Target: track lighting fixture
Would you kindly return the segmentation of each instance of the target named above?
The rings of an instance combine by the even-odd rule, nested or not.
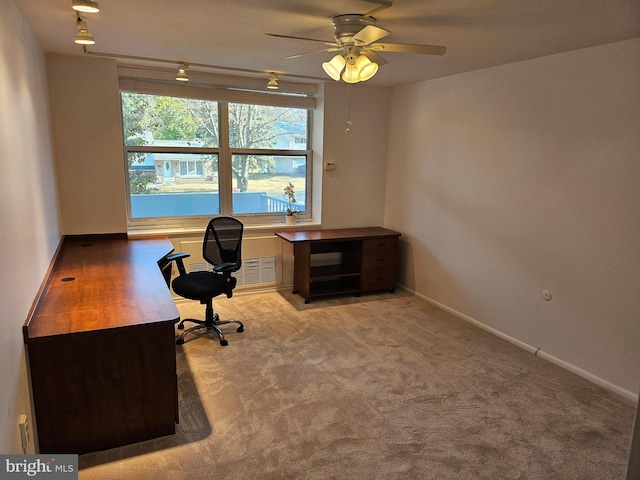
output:
[[[95,44],[95,40],[92,34],[88,30],[87,24],[80,15],[77,18],[76,24],[78,31],[74,39],[75,43],[83,45],[91,45]]]
[[[81,13],[94,13],[99,12],[99,6],[97,2],[93,0],[72,0],[72,7],[76,14],[76,24],[78,31],[74,39],[74,42],[81,45],[91,45],[95,44],[95,40],[92,34],[88,30],[87,23],[81,15]]]
[[[180,63],[178,67],[178,71],[176,76],[176,80],[179,81],[186,82],[190,81],[187,75],[188,65],[184,63]]]
[[[267,85],[267,89],[275,90],[279,90],[278,79],[278,75],[274,73],[269,76],[268,84]]]
[[[72,8],[77,11],[87,13],[95,13],[99,12],[99,6],[98,2],[91,0],[73,0],[72,4]]]

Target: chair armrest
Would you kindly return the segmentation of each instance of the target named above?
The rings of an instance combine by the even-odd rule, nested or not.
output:
[[[181,252],[177,253],[176,253],[168,255],[166,258],[171,261],[176,260],[180,258],[185,258],[190,257],[190,254]]]
[[[214,271],[220,273],[229,272],[237,268],[237,263],[233,262],[226,262],[215,265],[213,268]]]
[[[180,275],[182,275],[186,274],[186,270],[184,264],[183,259],[186,258],[190,257],[190,254],[184,253],[176,253],[168,256],[165,258],[169,261],[176,261],[177,265]]]

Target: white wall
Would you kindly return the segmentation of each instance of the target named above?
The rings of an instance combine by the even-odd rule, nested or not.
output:
[[[351,87],[351,124],[349,133],[345,133],[349,111],[349,91],[345,83],[325,83],[324,94],[324,146],[323,161],[335,163],[336,167],[334,171],[323,171],[322,192],[322,228],[337,228],[381,226],[383,222],[385,195],[385,179],[388,121],[389,103],[389,89],[356,84]]]
[[[6,454],[22,453],[17,421],[18,415],[31,413],[22,330],[23,325],[61,237],[58,216],[58,207],[53,156],[51,145],[47,87],[44,57],[31,32],[12,2],[0,1],[0,172],[0,239],[2,250],[2,275],[0,279],[0,365],[0,452]],[[33,444],[29,450],[33,454]]]
[[[125,183],[125,170],[122,154],[122,129],[116,60],[106,58],[95,58],[54,54],[47,54],[47,69],[53,121],[53,132],[58,170],[63,229],[65,234],[83,234],[122,233],[127,231]]]
[[[542,353],[631,398],[638,393],[640,356],[640,206],[640,88],[640,38],[400,87],[392,91],[386,192],[385,226],[403,232],[404,245],[401,283],[419,294],[540,350]],[[547,288],[553,295],[551,302],[544,301],[540,293]]]

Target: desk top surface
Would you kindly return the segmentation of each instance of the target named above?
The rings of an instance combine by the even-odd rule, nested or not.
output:
[[[368,227],[366,228],[357,228],[341,229],[323,230],[291,231],[275,232],[276,235],[285,240],[293,243],[297,242],[320,241],[335,241],[358,240],[363,240],[372,238],[395,237],[400,237],[400,233],[380,227]]]
[[[174,249],[169,239],[129,240],[125,238],[99,239],[66,237],[63,242],[48,279],[31,317],[25,326],[25,341],[51,336],[94,331],[169,321],[174,322],[179,319],[179,314],[158,264],[161,259]]]

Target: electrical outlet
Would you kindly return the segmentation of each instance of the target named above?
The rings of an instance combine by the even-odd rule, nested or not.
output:
[[[31,430],[27,415],[22,413],[19,417],[18,421],[20,432],[22,447],[23,454],[27,454],[27,451],[31,436]]]
[[[325,161],[324,166],[325,171],[331,171],[335,170],[336,166],[335,163],[331,162],[326,162]]]

